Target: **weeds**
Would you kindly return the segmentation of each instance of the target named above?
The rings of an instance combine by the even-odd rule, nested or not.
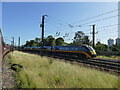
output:
[[[114,75],[108,74],[109,73],[99,71],[92,69],[81,67],[77,65],[72,65],[69,63],[62,62],[57,60],[53,60],[52,58],[41,57],[37,55],[29,54],[24,53],[15,51],[13,55],[12,53],[10,57],[12,59],[12,63],[16,63],[23,66],[24,68],[16,75],[15,76],[17,79],[17,87],[22,88],[82,88],[111,88],[118,87],[118,77]]]
[[[50,58],[49,60],[49,64],[52,64],[53,63],[53,59]]]

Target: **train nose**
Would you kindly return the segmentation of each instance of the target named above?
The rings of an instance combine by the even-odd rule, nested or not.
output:
[[[95,51],[90,50],[91,54],[92,52],[92,57],[96,57],[96,55],[97,55]]]

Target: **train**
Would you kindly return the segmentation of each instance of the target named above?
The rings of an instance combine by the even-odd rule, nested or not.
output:
[[[96,52],[91,46],[87,45],[69,45],[65,46],[45,46],[43,47],[43,51],[46,52],[54,54],[59,54],[68,55],[69,57],[76,56],[81,59],[86,59],[96,57],[97,53],[96,55]],[[37,47],[24,47],[24,50],[28,51],[33,50],[31,51],[35,50],[40,51],[41,50],[41,46]]]

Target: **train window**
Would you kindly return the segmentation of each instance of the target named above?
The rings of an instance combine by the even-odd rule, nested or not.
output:
[[[71,50],[73,50],[73,47],[71,47]]]
[[[70,50],[70,47],[68,47],[68,50]]]
[[[73,46],[72,48],[72,52],[74,50]]]
[[[88,48],[93,51],[95,52],[95,51],[90,45]]]
[[[68,50],[68,47],[66,47],[66,50]]]
[[[79,48],[76,48],[76,52],[78,49]]]
[[[74,47],[72,49],[74,52]]]
[[[83,46],[82,48],[83,52],[85,50]]]
[[[82,46],[80,50],[83,51],[83,47]]]
[[[66,47],[67,52],[68,51],[68,47]]]
[[[73,50],[72,46],[71,48],[71,52]]]
[[[76,51],[76,47],[74,47],[74,51]]]

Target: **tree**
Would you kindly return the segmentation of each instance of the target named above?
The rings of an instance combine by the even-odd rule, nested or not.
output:
[[[89,45],[90,43],[89,37],[88,36],[84,36],[83,39],[83,44],[85,44]]]
[[[101,44],[101,42],[99,40],[96,44],[95,49],[101,51],[107,50],[107,45],[105,44]]]
[[[55,46],[55,38],[54,38],[50,35],[46,38],[48,39],[48,43],[47,46]]]
[[[55,42],[57,46],[64,45],[64,39],[60,37],[58,38],[57,38]]]
[[[43,41],[45,46],[49,46],[48,43],[48,39],[46,38],[45,37]]]
[[[37,43],[36,45],[35,40],[30,40],[29,45],[30,47],[37,46]]]
[[[38,46],[39,46],[41,42],[41,38],[35,38],[35,42],[37,45]]]
[[[67,45],[67,43],[65,43],[63,38],[61,38],[61,37],[56,39],[51,35],[50,35],[46,38],[44,38],[43,43],[44,41],[44,46],[55,46],[56,44],[59,45]],[[26,41],[26,44],[24,46],[28,47],[41,46],[42,44],[42,39],[40,38],[35,38],[34,40]]]
[[[40,41],[41,43],[41,38],[35,38],[35,42],[39,43]]]
[[[96,45],[100,45],[101,43],[99,40],[96,44]]]
[[[26,41],[26,44],[23,46],[28,47],[29,47],[29,41]]]
[[[113,45],[112,47],[112,51],[118,51],[118,49],[116,45]]]
[[[75,45],[88,44],[89,46],[90,41],[88,36],[83,33],[82,31],[79,31],[75,33],[75,35],[73,43]]]
[[[23,46],[30,47],[37,46],[37,43],[36,45],[35,40],[29,40],[31,41],[26,41],[26,44]]]
[[[46,38],[48,39],[53,38],[53,37],[54,36],[50,35]]]

